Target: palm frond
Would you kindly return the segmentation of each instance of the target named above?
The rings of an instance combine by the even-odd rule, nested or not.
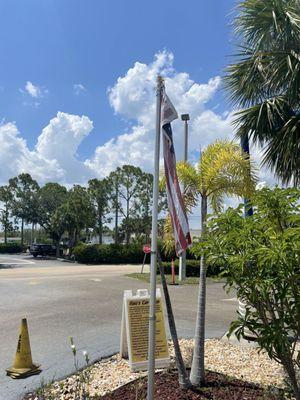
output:
[[[194,166],[188,163],[178,163],[177,170],[179,179],[185,188],[184,195],[184,202],[188,213],[191,213],[202,195],[209,198],[212,209],[217,212],[221,209],[223,197],[226,195],[231,196],[243,196],[250,197],[254,191],[256,180],[256,169],[246,156],[242,154],[240,146],[230,141],[220,140],[210,145],[204,150],[198,163]],[[170,218],[167,218],[164,230],[164,240],[166,249],[174,249],[174,242]]]
[[[237,15],[235,21],[235,30],[240,43],[238,47],[239,51],[232,65],[228,67],[224,78],[225,88],[229,94],[230,101],[239,107],[245,109],[237,113],[234,122],[238,127],[238,135],[242,136],[250,134],[253,140],[266,148],[264,162],[272,168],[284,182],[299,181],[299,165],[297,161],[300,138],[298,132],[299,126],[297,120],[300,113],[300,7],[299,0],[242,0],[237,7]],[[290,158],[290,151],[294,152]]]
[[[291,117],[285,125],[269,140],[264,156],[263,162],[274,170],[278,176],[282,179],[283,183],[287,184],[292,183],[296,186],[300,185],[300,115]],[[281,146],[283,142],[285,146]]]

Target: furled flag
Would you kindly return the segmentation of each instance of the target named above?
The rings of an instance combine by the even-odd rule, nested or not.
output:
[[[170,214],[174,237],[175,239],[175,247],[177,255],[179,255],[191,245],[191,239],[187,217],[181,192],[176,170],[176,160],[173,139],[171,124],[172,121],[178,118],[178,115],[174,107],[165,92],[163,91],[161,109],[161,121],[163,137],[163,145],[164,163],[166,182],[168,206]]]

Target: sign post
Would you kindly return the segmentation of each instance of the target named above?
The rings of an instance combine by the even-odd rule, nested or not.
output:
[[[147,254],[151,253],[151,246],[148,244],[147,244],[143,245],[143,247],[144,257],[141,271],[141,275],[143,272],[145,263]]]

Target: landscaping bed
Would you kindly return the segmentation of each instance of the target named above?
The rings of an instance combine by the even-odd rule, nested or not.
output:
[[[231,379],[224,375],[214,372],[207,371],[205,376],[206,382],[205,387],[195,390],[183,390],[179,387],[178,380],[178,375],[176,371],[164,371],[156,374],[155,379],[155,385],[154,398],[162,400],[205,400],[209,399],[218,400],[229,400],[240,399],[247,400],[262,399],[276,400],[280,398],[276,395],[268,391],[253,384],[236,379]],[[147,379],[143,378],[119,388],[113,392],[97,398],[97,400],[147,400]]]
[[[208,339],[205,343],[205,363],[207,371],[207,386],[199,393],[192,392],[184,393],[179,390],[176,381],[176,374],[173,370],[175,366],[174,354],[172,345],[170,344],[171,363],[169,371],[161,371],[157,376],[157,390],[161,390],[161,394],[155,397],[160,400],[168,399],[172,400],[183,399],[188,400],[201,399],[246,399],[268,399],[273,400],[285,397],[280,397],[281,389],[286,389],[284,372],[280,365],[270,359],[265,352],[258,352],[258,348],[235,346],[228,342],[215,339]],[[78,398],[78,391],[83,387],[89,394],[87,399],[100,400],[117,399],[125,399],[144,400],[143,393],[146,383],[145,378],[146,372],[132,373],[127,361],[117,355],[113,355],[94,364],[78,374],[52,384],[26,396],[23,400],[74,400]],[[180,344],[185,362],[188,367],[191,365],[193,345],[193,340],[181,339]],[[126,397],[121,397],[122,390],[127,391]],[[137,397],[129,397],[136,394],[137,387],[140,393]],[[183,397],[175,397],[174,393],[178,394]]]

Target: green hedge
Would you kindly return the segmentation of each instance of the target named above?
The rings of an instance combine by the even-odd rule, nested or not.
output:
[[[92,264],[111,264],[134,263],[142,263],[144,254],[140,245],[133,244],[131,245],[117,245],[113,244],[107,245],[86,245],[82,244],[75,247],[73,251],[76,261],[83,263]]]
[[[88,264],[121,264],[134,263],[141,264],[143,260],[144,256],[141,245],[137,244],[123,245],[117,245],[113,244],[107,245],[92,245],[80,244],[74,248],[73,253],[77,262]],[[188,277],[199,277],[199,260],[191,259],[187,259],[186,273]],[[163,260],[168,260],[163,262],[164,269],[166,274],[171,274],[171,262],[163,253]],[[208,266],[207,276],[214,276],[220,274],[220,268],[216,266],[212,267]],[[179,266],[179,260],[175,259],[175,272],[178,276]],[[146,263],[149,263],[150,259],[150,255],[147,255]]]
[[[23,247],[21,244],[17,243],[10,243],[4,244],[6,243],[0,243],[0,253],[19,253],[23,251]]]
[[[191,259],[187,259],[186,262],[186,276],[189,277],[199,277],[200,269],[200,262],[199,260]],[[208,266],[207,271],[207,276],[215,276],[220,274],[221,270],[219,266]],[[165,274],[171,274],[171,262],[164,262],[162,263],[163,265]],[[175,274],[178,275],[179,273],[179,261],[177,258],[174,262],[175,266]]]

